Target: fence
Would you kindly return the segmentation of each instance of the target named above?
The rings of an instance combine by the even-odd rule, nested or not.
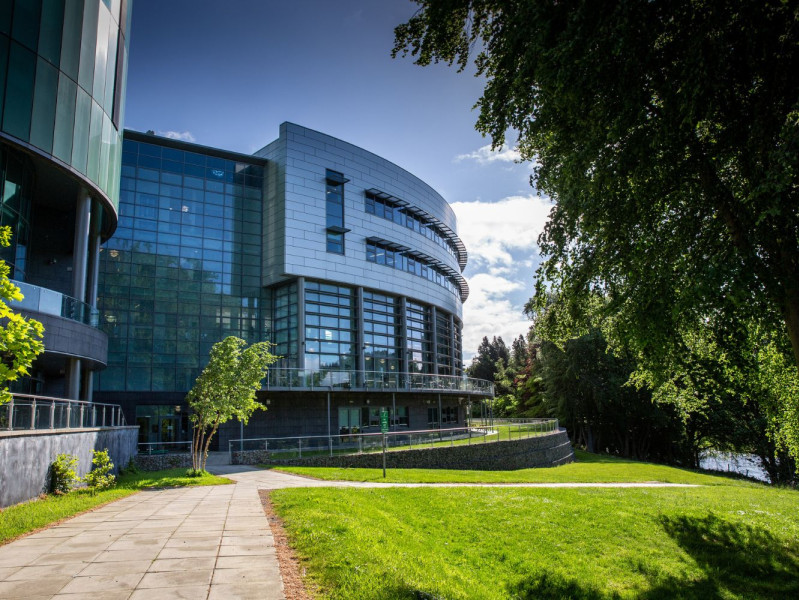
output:
[[[290,459],[321,455],[336,455],[357,454],[381,451],[384,434],[388,452],[418,448],[433,448],[443,446],[466,445],[528,438],[558,431],[558,419],[536,419],[524,423],[499,425],[492,428],[486,427],[473,427],[380,433],[367,433],[321,436],[310,436],[248,439],[235,439],[229,441],[229,451],[232,464],[234,452],[255,451],[262,451],[275,459]]]
[[[138,442],[138,454],[151,455],[175,453],[192,453],[193,441],[189,440],[188,441],[170,442]]]
[[[351,390],[405,391],[442,392],[440,393],[454,392],[484,396],[493,396],[494,384],[488,381],[460,376],[439,375],[427,374],[328,369],[301,369],[277,367],[270,367],[263,383],[263,389],[268,390],[272,389]]]
[[[94,427],[121,427],[126,425],[124,415],[119,405],[96,403],[59,398],[22,394],[14,394],[11,400],[4,406],[0,406],[0,431],[33,430],[53,430]]]

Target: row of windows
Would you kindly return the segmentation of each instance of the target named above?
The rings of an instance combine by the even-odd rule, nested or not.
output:
[[[172,163],[183,163],[233,173],[243,173],[255,177],[264,178],[263,165],[235,161],[215,156],[186,151],[171,147],[130,140],[124,140],[124,151],[129,157],[140,156],[163,159]]]
[[[180,163],[144,155],[136,156],[124,151],[122,157],[123,164],[131,168],[137,166],[139,172],[146,169],[162,171],[161,179],[180,185],[186,184],[190,187],[200,187],[199,179],[212,180],[232,185],[242,186],[260,191],[263,185],[263,178],[252,174],[253,170],[248,168],[235,171],[227,170],[220,168],[202,166],[189,163]],[[262,172],[262,167],[258,166],[259,172]],[[230,162],[219,159],[222,163]]]
[[[407,256],[401,251],[393,250],[374,242],[366,242],[366,261],[387,266],[411,273],[437,284],[458,295],[460,291],[457,281],[434,266],[426,264],[420,260]]]
[[[129,181],[122,180],[122,189],[162,195],[168,197],[202,200],[202,194],[204,190],[206,203],[219,204],[230,204],[236,199],[245,198],[254,204],[259,204],[262,199],[262,190],[258,187],[253,187],[198,177],[181,176],[166,172],[152,169],[137,168],[122,164],[121,175]]]
[[[413,230],[430,239],[450,253],[454,258],[458,259],[458,252],[454,245],[444,233],[436,225],[420,216],[413,213],[407,209],[395,205],[388,200],[379,198],[370,192],[366,192],[365,209],[367,213],[389,220]]]

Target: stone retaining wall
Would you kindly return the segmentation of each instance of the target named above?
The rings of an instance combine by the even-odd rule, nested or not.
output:
[[[190,453],[168,453],[166,454],[154,454],[150,455],[144,454],[139,454],[135,456],[134,461],[138,468],[145,471],[155,471],[174,468],[192,467],[192,458]]]
[[[386,468],[452,469],[461,470],[512,470],[536,467],[549,467],[573,462],[574,454],[565,429],[561,428],[556,432],[526,439],[467,445],[412,449],[386,452]],[[381,452],[338,456],[325,456],[319,455],[306,458],[278,459],[270,452],[262,450],[233,451],[233,464],[258,464],[358,468],[382,468],[382,456]]]
[[[50,467],[59,453],[71,454],[78,457],[77,474],[82,476],[91,469],[92,454],[94,450],[108,450],[116,472],[127,465],[130,459],[136,454],[138,433],[138,426],[113,428],[86,428],[67,430],[51,430],[15,431],[0,433],[0,508],[35,498],[48,488]]]

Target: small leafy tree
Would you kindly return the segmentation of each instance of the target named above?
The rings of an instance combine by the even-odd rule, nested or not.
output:
[[[57,494],[64,494],[68,493],[79,479],[77,475],[76,469],[78,458],[70,454],[62,453],[57,455],[56,459],[52,464],[50,468],[50,483],[49,487],[51,492]]]
[[[18,287],[9,280],[10,268],[4,261],[0,259],[0,406],[12,399],[8,387],[9,383],[18,379],[20,375],[27,375],[29,368],[38,354],[45,350],[42,340],[44,328],[41,323],[33,319],[26,318],[12,310],[6,302],[13,301],[20,301],[24,298]],[[0,246],[6,247],[10,245],[12,232],[9,226],[0,227]]]
[[[98,491],[111,487],[115,481],[115,477],[111,472],[114,466],[106,449],[102,451],[93,450],[92,469],[82,478],[93,495]]]
[[[278,358],[269,352],[270,342],[256,343],[247,348],[245,341],[232,335],[212,346],[209,361],[187,396],[187,402],[192,411],[190,418],[194,426],[192,454],[192,470],[204,472],[210,443],[219,426],[234,417],[246,424],[252,413],[259,408],[266,410],[256,399],[255,395],[268,369]]]

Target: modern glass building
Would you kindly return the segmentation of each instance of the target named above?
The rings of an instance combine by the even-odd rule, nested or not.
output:
[[[189,435],[184,398],[208,358],[211,345],[231,334],[251,342],[270,340],[281,359],[270,371],[260,396],[269,410],[256,413],[244,432],[247,437],[307,435],[379,430],[380,408],[390,411],[392,428],[427,429],[463,424],[467,405],[493,393],[490,383],[464,379],[461,347],[462,305],[469,292],[461,273],[467,262],[466,249],[457,235],[456,217],[445,200],[421,180],[386,160],[341,140],[289,123],[282,124],[279,138],[253,155],[243,155],[127,130],[123,146],[118,228],[101,249],[99,301],[103,329],[109,337],[108,368],[96,375],[96,400],[122,404],[129,422],[139,423],[142,442],[180,441]],[[240,435],[239,424],[232,424],[218,436],[222,446]]]
[[[131,2],[126,0],[0,0],[0,191],[2,199],[1,225],[12,227],[12,246],[1,251],[26,299],[16,307],[45,324],[45,353],[35,362],[33,374],[14,391],[87,399],[92,397],[92,373],[104,367],[107,360],[107,336],[99,327],[99,314],[96,308],[99,248],[117,227],[123,113]]]

